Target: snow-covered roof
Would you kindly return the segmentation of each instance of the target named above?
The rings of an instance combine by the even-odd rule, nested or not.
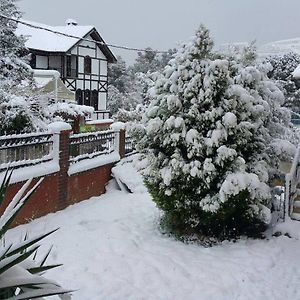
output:
[[[27,48],[37,50],[49,52],[66,52],[72,48],[78,41],[78,39],[61,35],[48,31],[41,29],[31,27],[24,24],[19,23],[16,32],[17,35],[22,35],[27,38],[26,45]],[[100,35],[97,31],[94,26],[88,26],[74,25],[70,22],[64,26],[51,26],[39,23],[26,20],[22,20],[23,22],[28,23],[36,27],[40,27],[48,29],[54,31],[82,38],[86,37],[89,33],[94,32],[96,33],[96,40],[103,41]],[[116,59],[113,54],[107,46],[99,46],[108,59],[109,62],[113,62],[117,60]]]
[[[277,41],[271,42],[263,45],[258,48],[258,52],[259,56],[264,57],[270,56],[273,55],[280,55],[285,54],[291,52],[293,52],[300,55],[300,38],[293,38],[295,39],[290,39]]]
[[[30,27],[23,24],[19,24],[16,32],[18,35],[22,35],[27,38],[26,47],[33,49],[52,52],[65,52],[69,50],[72,46],[78,42],[78,39],[68,37],[52,33],[52,32]],[[77,36],[82,38],[90,32],[94,27],[92,26],[75,26],[71,25],[61,26],[51,26],[30,21],[24,21],[34,26],[46,28],[50,30],[72,35]]]

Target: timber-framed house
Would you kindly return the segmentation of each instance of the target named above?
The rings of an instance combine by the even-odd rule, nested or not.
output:
[[[62,80],[68,89],[74,92],[77,103],[81,105],[93,106],[95,110],[95,118],[100,119],[109,118],[109,113],[107,109],[108,71],[108,64],[116,62],[116,58],[104,41],[94,26],[79,26],[75,20],[68,19],[65,26],[51,26],[30,22],[35,28],[20,24],[18,25],[17,34],[27,37],[26,46],[31,54],[31,66],[33,69],[50,70],[58,70]],[[62,33],[69,36],[63,36],[54,32]],[[45,28],[49,30],[38,29],[37,27]],[[68,37],[70,36],[75,36],[79,38]]]

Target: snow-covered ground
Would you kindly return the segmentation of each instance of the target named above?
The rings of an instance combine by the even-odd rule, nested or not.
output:
[[[45,246],[54,245],[49,263],[64,263],[64,267],[48,272],[46,277],[52,278],[67,288],[77,290],[73,294],[73,300],[98,300],[151,299],[155,300],[228,299],[300,299],[300,290],[298,286],[300,279],[300,221],[282,226],[292,231],[296,238],[280,237],[267,240],[243,240],[236,243],[226,242],[221,245],[210,248],[206,248],[196,245],[188,245],[161,234],[158,227],[160,213],[144,189],[136,189],[136,193],[130,194],[125,191],[118,191],[115,185],[111,183],[106,194],[72,206],[63,211],[39,219],[10,231],[6,238],[10,240],[20,240],[27,230],[30,236],[59,227],[59,231],[44,241]]]

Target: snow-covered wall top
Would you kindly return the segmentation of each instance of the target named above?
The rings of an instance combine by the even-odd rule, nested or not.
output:
[[[72,46],[78,42],[78,39],[68,37],[60,35],[47,31],[35,28],[30,27],[19,23],[16,33],[24,36],[28,39],[26,43],[26,47],[33,49],[51,52],[65,52],[69,50]],[[30,21],[24,21],[31,24],[35,26],[46,28],[50,30],[60,32],[66,34],[72,35],[78,37],[83,37],[89,33],[94,27],[92,26],[74,26],[70,25],[64,26],[51,26]]]

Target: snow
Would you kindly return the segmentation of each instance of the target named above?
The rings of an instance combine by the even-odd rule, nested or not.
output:
[[[130,156],[126,158],[125,158],[113,168],[112,169],[112,174],[114,178],[116,178],[117,181],[121,181],[122,184],[126,183],[126,186],[131,192],[136,193],[146,193],[147,189],[146,188],[143,184],[143,180],[142,178],[136,170],[133,164],[131,164],[135,162],[135,157],[137,156]]]
[[[225,126],[229,127],[233,127],[237,125],[237,119],[236,115],[230,112],[227,112],[223,117],[223,122]]]
[[[112,130],[117,131],[124,130],[126,125],[124,122],[116,122],[112,124],[111,123],[110,127]]]
[[[105,124],[109,124],[114,122],[114,120],[112,119],[103,119],[99,120],[91,120],[86,122],[86,124],[90,125]]]
[[[106,155],[102,155],[89,159],[82,160],[73,164],[69,167],[68,174],[69,176],[95,168],[109,164],[114,163],[120,160],[120,156],[118,152],[116,151]]]
[[[34,160],[30,160],[30,163],[36,163],[35,165],[27,166],[22,166],[23,165],[29,162],[27,161],[20,161],[12,162],[8,167],[16,167],[13,173],[11,178],[10,183],[15,183],[24,181],[29,179],[33,177],[40,177],[54,173],[59,172],[60,168],[59,163],[59,134],[53,134],[53,148],[51,152],[47,155],[41,159],[51,159],[51,160],[44,162],[39,159]],[[54,122],[53,128],[49,127],[49,131],[46,133],[50,133],[52,129],[57,133],[61,132],[59,128],[64,128],[67,124],[69,127],[69,124],[62,122]],[[30,136],[30,137],[42,135],[39,131],[38,133],[34,133],[18,135],[1,136],[0,140],[4,140],[8,138],[19,137],[26,137]],[[1,183],[5,175],[5,172],[0,172],[0,181]],[[19,165],[23,167],[18,168]]]
[[[51,77],[34,77],[34,80],[36,84],[37,88],[41,88],[47,85],[47,84],[53,80],[53,78]]]
[[[248,190],[250,194],[249,196],[253,199],[266,199],[270,198],[270,190],[268,186],[264,183],[260,181],[258,176],[256,174],[243,172],[235,172],[237,173],[232,173],[228,175],[226,179],[223,183],[220,189],[219,195],[220,197],[220,201],[223,202],[227,201],[227,198],[237,195],[244,190]]]
[[[63,267],[47,272],[45,277],[56,281],[66,289],[74,289],[72,300],[92,299],[129,300],[170,300],[177,299],[194,300],[198,299],[205,300],[212,299],[225,300],[229,299],[258,300],[272,299],[276,300],[287,299],[300,299],[300,291],[298,287],[300,272],[299,239],[300,223],[292,221],[274,229],[291,234],[293,238],[289,238],[284,235],[263,240],[241,240],[235,243],[225,242],[220,245],[208,248],[194,244],[185,244],[161,233],[158,228],[160,214],[147,193],[137,193],[131,194],[119,191],[110,183],[107,194],[88,200],[9,231],[5,241],[20,241],[21,236],[27,232],[31,237],[58,227],[61,229],[46,239],[39,255],[45,253],[50,245],[54,245],[48,263],[64,263]],[[124,172],[132,167],[124,164]],[[296,237],[292,235],[294,230]]]
[[[300,77],[300,65],[298,65],[298,66],[294,71],[292,74],[295,79],[299,79]]]
[[[60,168],[59,166],[58,159],[54,158],[52,161],[46,162],[31,166],[19,168],[14,169],[14,171],[11,178],[10,183],[13,183],[22,182],[32,177],[40,177],[52,174],[58,172],[59,172]],[[0,183],[3,180],[5,172],[1,172],[3,173],[0,173]]]
[[[48,130],[53,133],[60,133],[62,131],[68,130],[72,130],[72,129],[71,125],[65,122],[59,121],[55,122],[54,122],[47,125]]]
[[[78,42],[78,39],[68,37],[60,35],[47,31],[35,28],[30,27],[22,24],[18,24],[18,27],[15,34],[24,36],[28,39],[25,44],[27,48],[45,51],[60,52],[65,52],[69,50],[74,44]],[[22,20],[35,26],[46,28],[50,30],[82,38],[88,34],[94,27],[92,26],[51,26],[30,21]]]
[[[60,73],[56,70],[47,70],[37,69],[33,69],[33,72],[34,76],[39,77],[51,77],[56,79],[60,78]]]

